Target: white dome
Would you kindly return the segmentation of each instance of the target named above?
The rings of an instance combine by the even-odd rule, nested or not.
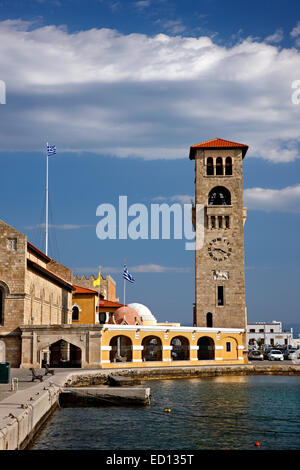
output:
[[[138,303],[132,303],[127,305],[129,306],[127,307],[133,308],[138,314],[141,318],[142,318],[143,322],[151,322],[152,324],[156,324],[157,322],[156,318],[154,317],[149,308],[142,304]]]

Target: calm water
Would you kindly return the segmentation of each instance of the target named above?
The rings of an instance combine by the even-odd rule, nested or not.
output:
[[[229,377],[154,381],[144,382],[142,386],[150,386],[153,397],[150,407],[121,407],[117,406],[88,408],[62,408],[56,411],[37,437],[31,449],[122,450],[182,450],[223,449],[252,450],[257,439],[264,450],[300,450],[300,377],[252,376],[249,377]],[[172,410],[170,414],[163,411],[167,408]]]

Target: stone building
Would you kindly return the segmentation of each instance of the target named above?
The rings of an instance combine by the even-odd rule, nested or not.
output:
[[[242,161],[248,149],[247,145],[232,142],[217,138],[212,140],[195,145],[190,148],[190,159],[195,159],[195,204],[204,207],[204,227],[200,227],[203,231],[203,244],[201,248],[195,251],[195,302],[194,323],[198,326],[211,326],[246,328],[244,272],[244,243],[243,228],[246,218],[246,210],[243,206],[243,174]]]
[[[248,322],[247,327],[248,339],[249,345],[256,345],[285,346],[294,346],[293,330],[287,331],[282,331],[282,322],[278,321],[273,321],[271,322]]]
[[[116,296],[116,283],[114,279],[109,275],[105,277],[101,273],[100,288],[100,292],[103,299],[108,300],[113,302],[117,302],[120,300]],[[94,284],[93,284],[96,279],[94,275],[89,276],[89,277],[84,274],[81,277],[77,275],[73,275],[73,284],[82,287],[93,290],[95,290]]]
[[[5,346],[5,357],[12,367],[18,367],[21,363],[22,354],[32,356],[32,348],[26,351],[26,342],[31,341],[34,327],[38,325],[44,325],[48,327],[54,325],[71,324],[72,290],[72,271],[51,259],[27,241],[27,236],[13,228],[4,222],[0,220],[0,340]],[[22,338],[22,326],[27,326],[27,334]]]

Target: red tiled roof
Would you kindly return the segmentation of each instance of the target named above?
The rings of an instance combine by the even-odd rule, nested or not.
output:
[[[114,307],[118,308],[123,307],[123,304],[118,303],[116,302],[105,300],[100,299],[99,302],[99,307],[103,308],[104,307]]]
[[[249,147],[247,145],[239,143],[226,140],[220,138],[216,138],[191,146],[190,149],[190,153],[189,158],[194,160],[195,156],[195,151],[199,148],[215,149],[230,148],[241,148],[243,153],[243,157],[244,157]]]
[[[73,285],[74,290],[75,289],[73,293],[76,294],[93,294],[98,295],[98,291],[87,288],[81,286],[75,285]],[[101,293],[100,296],[102,295]]]

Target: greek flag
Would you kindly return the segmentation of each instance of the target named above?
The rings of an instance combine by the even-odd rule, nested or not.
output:
[[[135,280],[131,274],[129,273],[126,265],[124,265],[123,278],[129,281],[129,282],[133,283]]]
[[[49,146],[51,145],[47,145],[47,152],[48,156],[51,155],[55,155],[56,153],[56,147],[55,145]]]

